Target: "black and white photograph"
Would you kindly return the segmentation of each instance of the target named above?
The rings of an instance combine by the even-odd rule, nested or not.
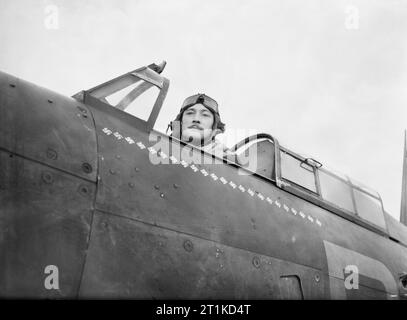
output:
[[[407,300],[407,1],[403,0],[205,0],[0,0],[0,298],[8,300],[112,300],[157,301],[151,312],[155,319],[218,316],[228,319],[249,316],[258,300]]]

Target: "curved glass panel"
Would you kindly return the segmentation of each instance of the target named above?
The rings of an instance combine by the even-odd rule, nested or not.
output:
[[[293,182],[307,189],[317,193],[315,178],[313,167],[303,162],[289,154],[281,150],[281,176],[285,179]]]
[[[351,178],[351,183],[355,186],[359,188],[365,192],[375,197],[380,198],[379,193],[374,190],[359,182]]]
[[[326,200],[334,204],[339,207],[347,210],[354,213],[355,211],[352,199],[352,190],[349,184],[344,181],[339,179],[332,175],[321,170],[319,170],[319,177],[322,197]]]
[[[368,194],[359,190],[354,188],[353,188],[355,199],[357,212],[360,217],[376,225],[385,229],[385,223],[384,216],[381,203],[379,200],[374,198]]]

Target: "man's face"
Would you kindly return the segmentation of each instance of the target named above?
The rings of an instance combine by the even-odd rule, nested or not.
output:
[[[192,144],[197,145],[201,145],[202,140],[207,143],[212,133],[212,129],[214,121],[214,117],[211,111],[202,104],[197,104],[184,111],[182,118],[182,133],[181,140],[186,141]]]

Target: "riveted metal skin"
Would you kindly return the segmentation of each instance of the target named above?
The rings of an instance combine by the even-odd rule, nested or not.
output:
[[[83,172],[88,173],[86,174],[91,174],[93,170],[91,165],[88,163],[84,163],[83,162],[82,167]]]
[[[78,189],[78,192],[84,196],[86,196],[84,197],[88,196],[89,192],[90,192],[88,187],[85,185],[81,184]]]
[[[183,244],[185,250],[189,252],[191,252],[193,249],[193,245],[191,241],[189,240],[185,240]]]
[[[319,297],[314,293],[321,291],[321,287],[314,282],[313,276],[316,272],[312,268],[298,265],[270,257],[259,255],[260,264],[258,268],[253,266],[251,253],[246,250],[223,245],[210,240],[195,238],[192,245],[191,237],[179,232],[102,212],[97,211],[94,217],[91,241],[79,297],[107,297],[145,299],[219,299],[279,299],[287,291],[286,284],[279,279],[279,275],[296,274],[301,275],[303,295],[309,298]],[[291,293],[291,296],[283,296],[288,299],[297,297],[297,293]]]
[[[42,173],[42,178],[43,182],[47,183],[48,184],[52,184],[53,180],[53,177],[51,173],[46,171]]]
[[[58,156],[57,152],[54,150],[50,148],[47,151],[47,157],[52,160],[56,160]]]
[[[254,257],[252,261],[253,261],[253,265],[257,268],[261,267],[260,266],[260,259],[258,257]]]
[[[0,297],[13,298],[70,298],[77,297],[89,239],[91,224],[91,218],[96,191],[96,171],[90,168],[97,168],[96,136],[93,119],[88,111],[88,118],[80,117],[77,101],[0,72],[0,179],[2,188],[0,190]],[[49,265],[55,265],[59,271],[59,290],[49,290],[45,288],[45,268]],[[81,109],[85,110],[89,108],[83,105]]]
[[[96,189],[94,184],[61,171],[44,166],[19,156],[9,157],[8,153],[0,150],[0,180],[5,188],[0,191],[0,297],[15,298],[72,298],[77,297],[86,255],[91,224],[92,205]],[[59,290],[47,290],[43,284],[48,275],[43,272],[48,265],[57,266],[59,271]],[[52,178],[52,184],[48,179]],[[83,193],[84,188],[87,192]]]
[[[86,114],[87,114],[87,110],[80,106],[77,106],[78,109],[81,113]]]
[[[100,107],[100,112],[94,112],[98,134],[99,150],[104,159],[99,168],[102,183],[99,185],[96,203],[96,207],[103,212],[108,212],[149,223],[156,221],[159,226],[187,233],[210,240],[266,255],[273,255],[277,258],[290,259],[300,264],[323,268],[325,262],[306,252],[308,247],[320,248],[323,253],[323,244],[314,237],[306,237],[303,231],[305,227],[310,232],[316,233],[321,232],[312,225],[306,225],[294,217],[282,215],[278,208],[270,205],[265,201],[256,201],[240,191],[213,179],[180,164],[153,164],[147,149],[140,150],[137,146],[128,144],[123,139],[117,140],[113,135],[105,135],[102,130],[106,127],[119,130],[123,136],[128,136],[147,145],[154,145],[149,143],[149,137],[147,133],[137,129],[133,124],[110,116],[108,111]],[[237,185],[242,184],[275,198],[282,197],[284,192],[274,187],[270,188],[269,182],[246,175],[238,175],[235,167],[226,165],[218,160],[218,164],[196,164],[199,170],[204,169],[210,174],[214,172],[220,177],[225,177],[228,181],[233,180]],[[195,149],[190,154],[197,159],[204,156],[201,161],[211,161],[208,156]],[[135,184],[136,193],[122,182],[124,178]],[[296,241],[302,245],[288,246],[293,234],[298,234]],[[173,154],[179,154],[180,146],[178,142],[173,142]],[[280,230],[286,229],[287,218],[291,223],[290,232],[281,234]],[[113,166],[120,173],[114,175],[109,171]],[[185,192],[181,192],[173,184],[182,185]],[[117,154],[123,155],[119,162],[116,158]],[[167,142],[169,138],[162,136],[163,143]],[[256,228],[252,228],[252,218],[256,223]],[[139,168],[139,172],[135,172],[134,167]],[[294,205],[295,199],[289,203]],[[243,231],[245,237],[240,237]]]
[[[83,172],[82,163],[87,163],[94,168],[97,168],[96,147],[96,138],[93,120],[89,112],[87,118],[80,117],[81,113],[78,109],[78,102],[73,99],[58,94],[7,74],[0,71],[0,149],[8,151],[24,157],[91,181],[96,181],[95,169],[92,173]],[[11,88],[9,83],[16,83],[15,88]],[[89,108],[84,105],[79,106],[84,110]]]
[[[252,266],[250,254],[244,250],[222,246],[213,241],[195,239],[193,246],[191,240],[181,233],[156,227],[132,220],[97,212],[94,218],[92,238],[80,293],[80,297],[113,297],[143,299],[210,299],[214,297],[221,298],[253,299],[278,298],[279,290],[278,283],[271,280],[276,274],[272,268],[267,267],[261,272]],[[225,253],[218,259],[215,255],[215,248],[221,248]],[[107,231],[102,224],[107,222],[111,228]],[[117,272],[117,264],[120,260],[120,273]],[[250,277],[251,285],[245,285]]]

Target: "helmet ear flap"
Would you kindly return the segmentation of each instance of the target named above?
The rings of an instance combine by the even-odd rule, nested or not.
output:
[[[217,132],[213,135],[215,135],[226,132],[225,131],[225,125],[220,119],[219,115],[217,113],[215,116],[214,131]]]

